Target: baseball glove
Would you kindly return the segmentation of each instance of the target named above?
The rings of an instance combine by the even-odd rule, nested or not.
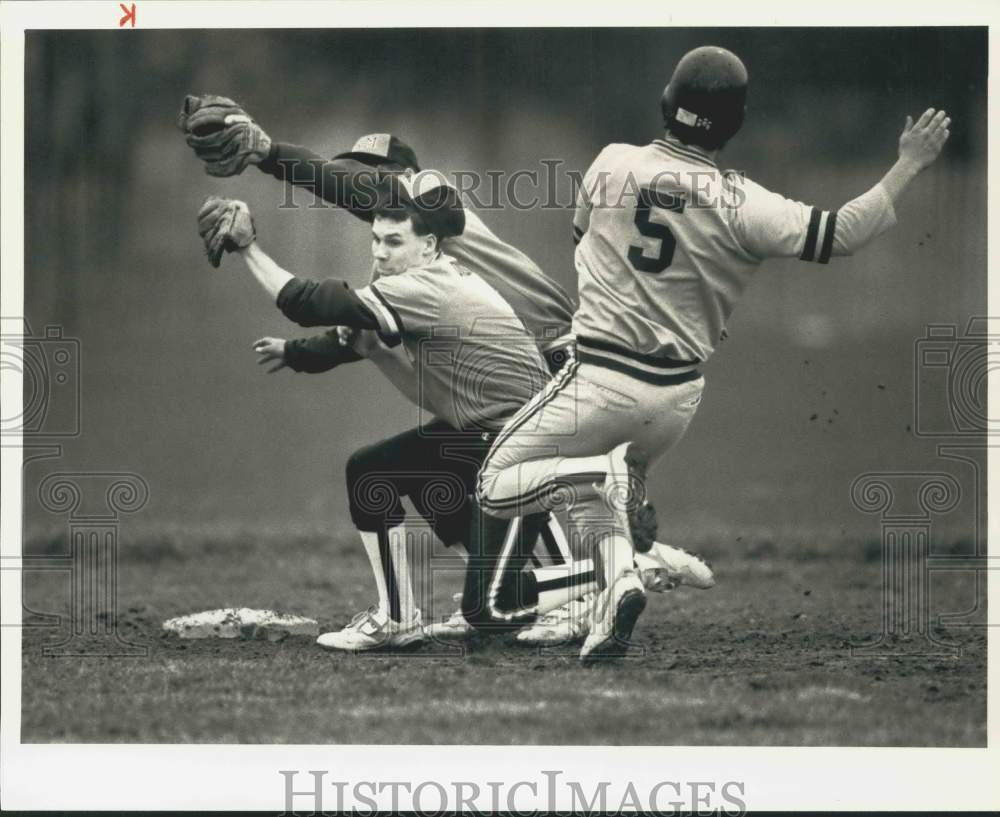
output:
[[[268,156],[271,146],[271,139],[255,121],[239,105],[229,98],[212,95],[197,96],[187,95],[178,118],[178,126],[185,135],[185,140],[205,164],[206,173],[213,176],[224,177],[240,174],[248,164],[257,164]]]
[[[211,196],[203,204],[198,215],[198,230],[203,240],[208,258],[213,267],[219,267],[223,253],[249,246],[256,238],[254,224],[248,206],[241,201]]]

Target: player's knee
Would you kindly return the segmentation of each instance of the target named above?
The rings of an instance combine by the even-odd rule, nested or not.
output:
[[[362,447],[354,452],[348,457],[345,468],[345,474],[348,487],[356,483],[365,475],[376,469],[378,447],[374,445]]]
[[[516,497],[516,473],[505,468],[488,462],[483,468],[478,476],[476,487],[476,498],[482,510],[493,517],[508,520],[521,515],[521,511],[516,502],[511,501]]]
[[[447,548],[460,544],[467,545],[470,522],[470,514],[467,502],[460,511],[454,514],[437,516],[438,515],[425,515],[424,517],[431,526],[435,534]]]
[[[476,486],[476,499],[480,506],[489,513],[493,514],[493,507],[496,496],[497,471],[488,467],[479,473]]]
[[[379,530],[389,521],[402,517],[404,513],[398,488],[392,474],[381,465],[382,458],[379,446],[366,446],[353,453],[348,459],[345,469],[349,508],[352,521],[360,530]]]

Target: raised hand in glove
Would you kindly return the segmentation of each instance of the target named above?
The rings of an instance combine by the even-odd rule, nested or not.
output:
[[[185,135],[185,140],[205,164],[206,173],[213,176],[224,177],[240,174],[248,164],[257,164],[268,156],[271,146],[271,139],[243,108],[229,98],[213,95],[194,96],[189,94],[185,99],[178,120],[178,126]]]
[[[198,228],[205,245],[208,258],[213,267],[219,267],[223,253],[249,246],[256,238],[255,229],[249,209],[245,203],[241,201],[211,196],[203,203],[198,215]]]

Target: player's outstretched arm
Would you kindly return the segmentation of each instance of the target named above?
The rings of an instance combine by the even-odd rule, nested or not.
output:
[[[733,186],[736,205],[732,210],[732,226],[742,245],[760,259],[772,257],[797,257],[804,261],[828,262],[832,256],[851,255],[896,224],[895,205],[904,190],[917,175],[936,160],[949,135],[950,120],[945,112],[929,109],[914,123],[909,116],[899,141],[899,157],[886,174],[871,189],[835,210],[827,211],[782,197],[740,177],[726,177]]]
[[[871,190],[847,203],[828,220],[828,226],[835,227],[831,249],[832,256],[843,256],[852,254],[896,223],[895,205],[906,188],[919,173],[935,161],[949,135],[950,120],[945,111],[927,109],[915,123],[909,115],[899,141],[899,155],[897,160],[883,177]]]
[[[257,164],[259,169],[277,179],[308,190],[324,201],[344,209],[362,220],[371,221],[371,214],[377,199],[376,193],[379,177],[378,170],[353,159],[326,159],[307,148],[284,142],[273,142],[268,156]]]
[[[293,275],[281,267],[254,242],[238,252],[255,278],[269,296],[276,300],[283,287],[294,279]]]
[[[330,279],[319,282],[298,278],[281,267],[254,242],[238,250],[240,255],[255,278],[287,318],[302,326],[346,326],[358,329],[378,330],[380,325],[367,307],[344,280]],[[335,333],[331,341],[331,346],[341,347]]]
[[[936,111],[932,108],[926,110],[916,122],[908,115],[899,142],[899,158],[880,182],[891,199],[895,202],[909,183],[923,170],[929,166],[936,160],[949,136],[951,120],[943,110]]]
[[[288,143],[274,141],[251,117],[248,112],[230,98],[216,95],[187,95],[184,101],[176,123],[209,175],[224,177],[238,175],[250,164],[257,165],[260,170],[278,179],[307,189],[323,200],[342,208],[367,221],[371,220],[370,212],[374,206],[378,171],[353,159],[328,160],[307,148]]]
[[[303,326],[345,326],[357,329],[379,330],[380,326],[372,311],[344,281],[333,279],[317,282],[298,278],[278,265],[256,242],[256,232],[249,209],[245,203],[213,196],[207,199],[199,213],[198,226],[212,264],[217,267],[224,252],[236,252],[243,260],[257,281],[289,319]]]
[[[320,373],[328,371],[342,364],[361,360],[362,356],[353,349],[341,344],[334,328],[327,332],[311,337],[291,340],[269,337],[263,337],[254,342],[253,347],[258,356],[258,365],[277,364],[267,370],[269,374],[287,367],[297,372]]]

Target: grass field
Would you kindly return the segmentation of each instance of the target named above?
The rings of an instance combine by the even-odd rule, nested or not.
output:
[[[871,640],[881,627],[881,568],[878,543],[750,540],[722,536],[699,547],[714,561],[719,583],[712,591],[680,590],[652,597],[635,633],[643,653],[613,666],[581,668],[574,654],[539,653],[493,639],[464,655],[435,646],[404,655],[336,655],[319,650],[311,640],[188,642],[160,637],[164,618],[222,606],[266,607],[316,617],[323,629],[338,627],[370,602],[368,567],[353,536],[261,531],[131,534],[121,548],[118,591],[119,633],[148,649],[145,657],[92,658],[46,657],[42,648],[66,636],[57,625],[23,629],[22,741],[27,742],[397,743],[560,744],[985,746],[986,641],[984,628],[941,630],[938,637],[961,648],[955,657],[853,658],[849,646]],[[35,613],[67,613],[68,573],[27,573],[24,604]],[[973,574],[949,572],[931,576],[932,613],[968,610],[974,598]],[[450,612],[459,575],[445,571],[430,587],[434,618]],[[57,552],[64,546],[58,537],[29,540],[26,552]],[[440,565],[454,571],[460,563],[445,560]]]

